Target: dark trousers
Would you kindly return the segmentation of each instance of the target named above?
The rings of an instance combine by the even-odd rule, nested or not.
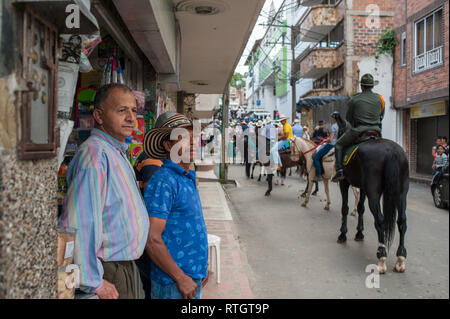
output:
[[[136,288],[135,275],[132,261],[113,261],[109,262],[102,262],[104,271],[103,279],[113,284],[115,287],[119,294],[119,299],[136,299]]]
[[[149,257],[146,252],[147,251],[144,251],[141,257],[137,260],[136,259],[136,264],[139,270],[141,280],[145,294],[145,299],[151,299],[151,280],[150,276],[151,268],[151,261]]]

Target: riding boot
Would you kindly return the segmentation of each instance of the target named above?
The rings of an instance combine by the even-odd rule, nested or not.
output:
[[[342,146],[338,145],[335,145],[335,157],[336,173],[334,177],[332,179],[333,182],[338,182],[344,179],[345,178],[342,164],[343,162],[343,150]]]

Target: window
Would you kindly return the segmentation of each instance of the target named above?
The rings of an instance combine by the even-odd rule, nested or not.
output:
[[[403,32],[401,35],[401,43],[400,52],[401,62],[401,66],[405,66],[406,64],[406,44],[407,46],[406,37],[406,32]]]
[[[344,40],[344,20],[340,21],[337,26],[331,31],[330,36],[329,46],[332,48],[335,48],[342,44]]]
[[[22,135],[20,157],[25,160],[30,159],[55,158],[58,141],[58,136],[56,128],[57,98],[56,92],[57,88],[58,50],[58,30],[46,20],[39,17],[26,7],[23,16],[23,50],[22,55],[23,59],[22,80],[25,84],[20,90],[21,124]]]
[[[343,64],[337,68],[332,70],[330,73],[330,88],[333,89],[339,88],[343,87],[344,75],[344,66]]]
[[[428,16],[420,20],[415,23],[415,65],[414,69],[416,73],[426,70],[443,63],[443,29],[444,31],[443,22],[443,12],[442,8],[437,10]]]
[[[325,75],[317,80],[313,82],[313,89],[327,89],[328,87],[328,74]]]

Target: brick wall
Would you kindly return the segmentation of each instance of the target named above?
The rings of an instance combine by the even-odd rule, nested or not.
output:
[[[352,20],[354,38],[352,43],[348,42],[346,45],[353,46],[354,54],[357,59],[352,61],[352,84],[351,93],[357,92],[359,86],[358,81],[360,76],[357,64],[360,58],[370,56],[376,55],[375,47],[380,35],[385,32],[385,31],[394,27],[394,18],[388,14],[393,13],[395,8],[393,0],[383,1],[385,0],[355,0],[353,3],[353,8],[349,8],[360,15],[349,16],[346,18]],[[376,18],[378,21],[372,20],[375,18],[369,15],[359,14],[357,11],[362,11],[370,13],[369,9],[370,9],[369,5],[377,5],[382,14]],[[375,22],[379,22],[378,27],[374,27]]]
[[[374,4],[378,6],[380,11],[392,11],[394,8],[394,0],[383,1],[381,0],[356,0],[354,1],[353,2],[353,9],[356,10],[366,10],[369,5],[374,5]]]
[[[442,94],[443,90],[448,89],[449,85],[449,7],[448,1],[437,0],[414,0],[408,2],[407,15],[396,17],[395,27],[398,39],[400,42],[402,32],[406,31],[407,35],[406,48],[406,67],[400,66],[400,56],[401,52],[400,45],[397,46],[396,51],[394,71],[395,80],[394,89],[394,101],[397,106],[405,106],[409,97],[413,103],[421,100],[432,99],[434,96],[433,92],[442,92],[437,94]],[[414,63],[414,22],[432,12],[443,5],[444,33],[443,65],[417,74],[413,73]],[[405,0],[399,0],[396,6],[396,12],[405,11]]]

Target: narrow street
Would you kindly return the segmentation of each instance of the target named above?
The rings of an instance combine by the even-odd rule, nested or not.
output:
[[[408,249],[407,270],[404,274],[393,273],[392,269],[396,261],[395,255],[398,243],[398,234],[397,229],[393,245],[390,250],[388,260],[388,273],[380,277],[380,288],[368,289],[365,284],[368,275],[365,271],[367,265],[376,263],[377,241],[373,218],[367,205],[365,213],[365,239],[362,243],[352,240],[356,232],[357,217],[348,216],[348,242],[342,245],[336,243],[340,226],[340,208],[341,202],[339,190],[336,184],[331,185],[332,204],[330,211],[323,211],[325,196],[321,182],[318,196],[313,196],[307,208],[302,208],[297,197],[299,189],[303,190],[306,184],[296,176],[287,177],[286,186],[275,186],[271,197],[264,196],[267,185],[266,181],[257,182],[257,169],[253,180],[245,179],[244,166],[232,165],[229,169],[229,178],[237,181],[238,186],[225,186],[231,212],[237,230],[240,247],[244,250],[251,270],[249,276],[251,288],[255,298],[371,298],[449,298],[449,211],[435,208],[428,186],[411,183],[408,195],[406,248]],[[353,209],[354,196],[349,197],[350,209]]]

